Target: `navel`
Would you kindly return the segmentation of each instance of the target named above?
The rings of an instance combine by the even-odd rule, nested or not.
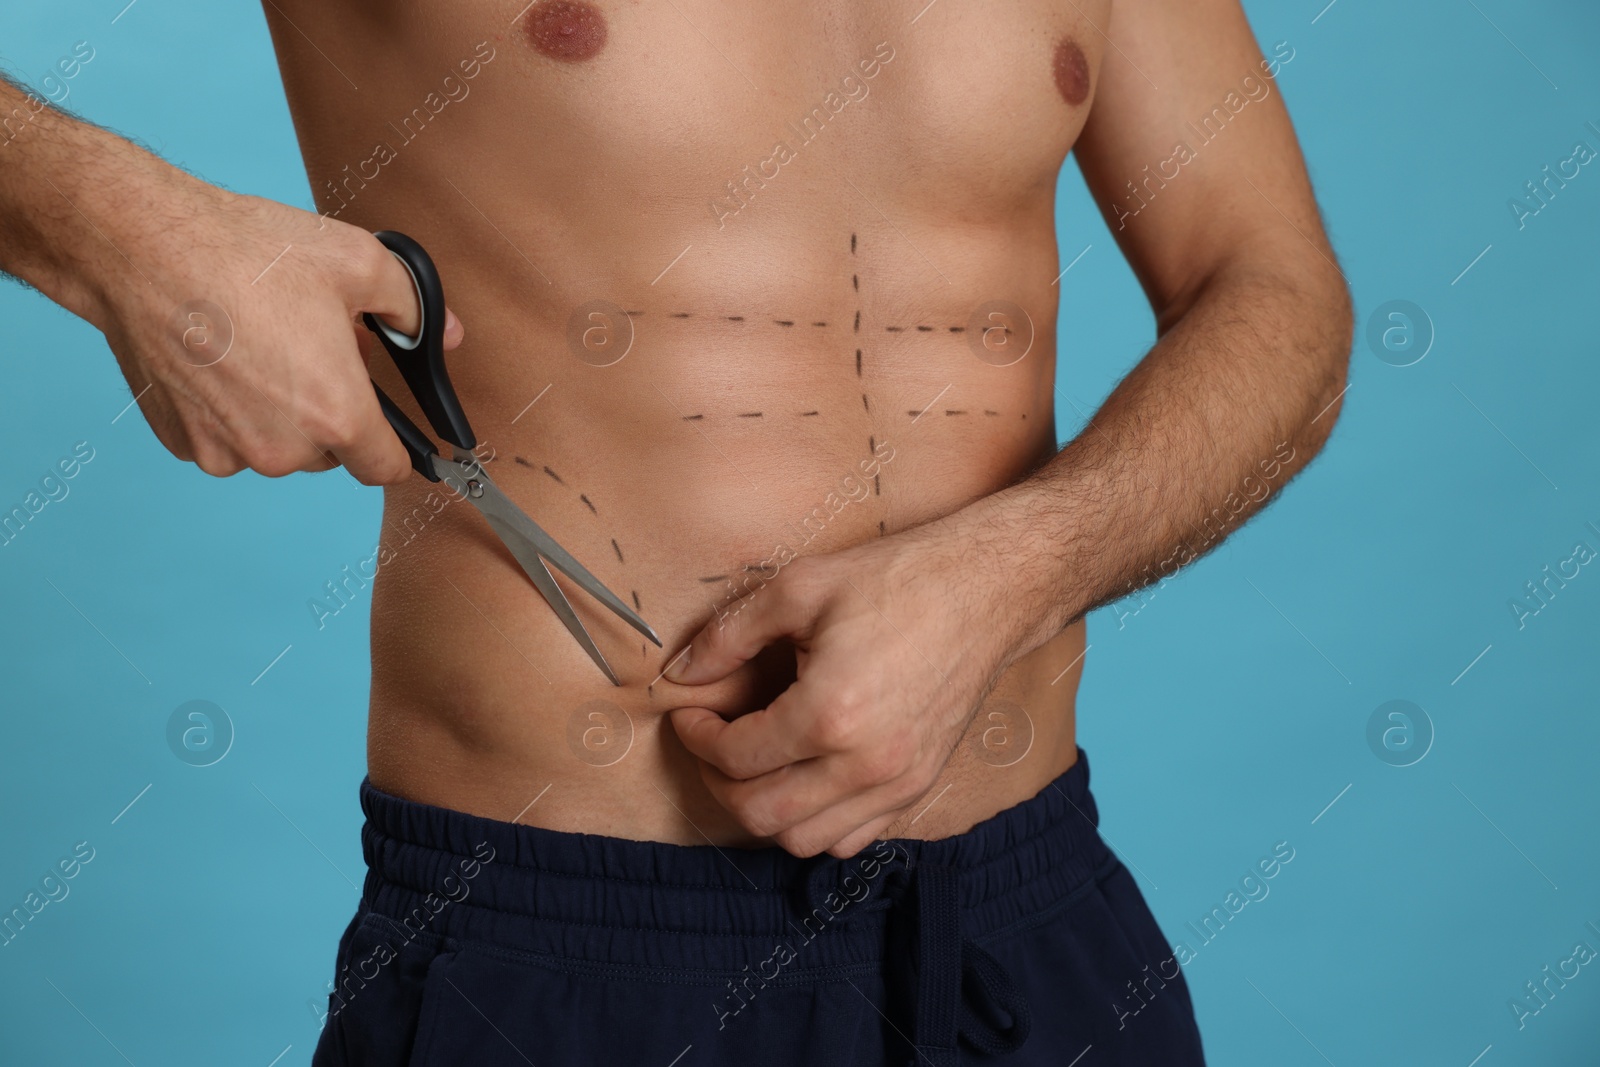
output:
[[[607,41],[607,28],[605,20],[599,9],[583,0],[538,0],[523,17],[524,31],[530,44],[540,53],[557,60],[575,62],[591,59],[602,51]]]
[[[1072,38],[1064,38],[1058,45],[1054,53],[1053,70],[1056,85],[1062,97],[1069,105],[1076,106],[1083,104],[1088,98],[1091,86],[1090,70],[1086,55]]]

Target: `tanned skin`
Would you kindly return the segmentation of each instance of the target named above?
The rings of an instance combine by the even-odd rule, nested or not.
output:
[[[205,185],[115,136],[0,86],[0,266],[102,330],[152,431],[173,454],[214,475],[328,470],[335,463],[386,494],[373,599],[369,770],[377,788],[429,804],[573,832],[850,855],[880,836],[947,837],[1032,796],[1076,759],[1074,697],[1086,650],[1084,614],[1174,571],[1234,531],[1320,450],[1338,417],[1351,339],[1351,310],[1276,80],[1235,0],[1031,0],[1003,6],[826,0],[788,5],[465,0],[447,5],[276,0],[264,6],[320,215]],[[363,311],[415,330],[414,294],[405,272],[370,234],[404,230],[431,251],[447,287],[452,374],[501,488],[659,630],[660,651],[567,586],[625,685],[613,689],[565,631],[478,514],[414,476],[367,383],[410,397],[359,321]],[[1071,324],[1058,321],[1055,179],[1069,150],[1150,300],[1160,338],[1071,443],[1057,450],[1057,344],[1072,359]],[[203,368],[172,323],[180,308],[202,299],[225,310],[235,334],[228,356]]]

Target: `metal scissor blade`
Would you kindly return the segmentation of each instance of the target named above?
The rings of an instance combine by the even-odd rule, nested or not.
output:
[[[431,459],[434,471],[450,489],[476,506],[574,638],[614,685],[621,684],[553,577],[536,547],[523,532],[507,523],[503,517],[505,509],[521,514],[490,481],[475,460],[468,460],[475,468],[469,476],[461,464],[434,455]],[[500,507],[484,507],[484,500],[499,500]],[[475,493],[468,479],[479,484]]]
[[[620,686],[619,680],[548,569],[544,560],[516,531],[509,528],[496,516],[485,511],[484,517],[506,545],[541,594],[569,631],[613,684]]]
[[[606,587],[508,498],[477,464],[470,478],[479,482],[483,491],[478,497],[467,492],[459,462],[436,461],[436,469],[451,487],[468,497],[492,523],[498,523],[496,530],[521,563],[517,542],[523,542],[550,564],[560,570],[617,615],[659,647],[663,647],[662,642],[653,629],[632,609]]]

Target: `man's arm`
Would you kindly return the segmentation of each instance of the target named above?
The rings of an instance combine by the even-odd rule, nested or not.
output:
[[[1260,54],[1236,0],[1124,0],[1115,9],[1095,107],[1075,151],[1091,192],[1151,301],[1160,340],[1110,396],[1082,433],[1033,478],[976,504],[962,519],[981,542],[1001,535],[1025,572],[1049,575],[1022,612],[1034,625],[1022,644],[1032,649],[1093,608],[1122,597],[1199,557],[1239,527],[1323,447],[1339,414],[1353,327],[1348,292],[1323,229],[1297,141],[1275,79],[1294,49],[1286,44]]]
[[[83,218],[75,218],[74,203],[84,203],[103,216],[105,209],[127,211],[132,190],[167,179],[159,161],[106,131],[65,116],[41,96],[0,76],[0,270],[26,281],[66,309],[101,328],[107,320],[105,289],[117,280],[101,253],[116,255],[107,242],[97,251],[89,246],[98,239]]]
[[[704,708],[678,709],[673,722],[716,797],[751,830],[798,854],[852,855],[904,813],[933,783],[1001,671],[1095,606],[1120,597],[1218,544],[1322,446],[1338,413],[1352,331],[1348,296],[1322,228],[1292,128],[1236,0],[1118,0],[1090,120],[1077,148],[1086,179],[1157,312],[1159,341],[1073,442],[1031,477],[944,518],[840,552],[797,560],[746,605],[700,633],[666,676],[687,685],[717,681],[779,637],[801,649],[799,680],[769,707],[728,722]],[[1215,106],[1215,137],[1197,144]],[[1130,181],[1144,189],[1144,200],[1125,200]]]
[[[269,476],[328,468],[330,455],[367,484],[389,484],[410,476],[406,453],[382,416],[357,343],[359,315],[370,310],[405,331],[415,329],[419,311],[409,274],[370,233],[304,211],[211,187],[110,132],[69,117],[32,92],[0,78],[0,270],[23,280],[103,332],[151,428],[169,451],[212,474],[227,475],[249,467]],[[461,327],[450,317],[445,347],[460,343]]]

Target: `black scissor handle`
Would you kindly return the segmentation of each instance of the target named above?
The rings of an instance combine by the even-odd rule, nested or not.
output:
[[[403,444],[410,458],[413,469],[430,481],[441,481],[433,466],[433,459],[439,455],[437,448],[427,436],[393,401],[383,390],[374,383],[374,388],[384,416]]]
[[[364,325],[378,335],[437,435],[453,445],[470,451],[478,444],[445,367],[443,345],[445,302],[442,284],[433,261],[419,243],[396,231],[378,231],[374,236],[399,259],[411,275],[418,294],[422,322],[417,337],[406,336],[369,313],[364,315]],[[427,476],[433,476],[428,457],[438,453],[418,429],[379,389],[379,396],[385,415],[412,455],[413,466]],[[427,443],[427,452],[419,455],[419,441]]]

